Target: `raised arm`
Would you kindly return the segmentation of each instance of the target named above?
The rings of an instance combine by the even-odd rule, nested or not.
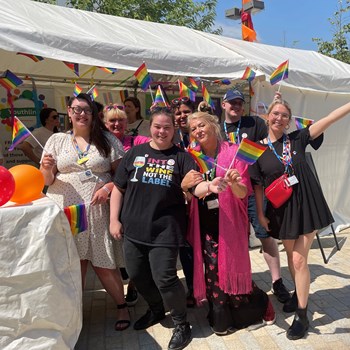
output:
[[[327,116],[316,122],[309,127],[310,135],[311,139],[315,139],[316,138],[320,135],[331,125],[344,117],[348,114],[350,113],[350,102],[336,109],[328,114]]]

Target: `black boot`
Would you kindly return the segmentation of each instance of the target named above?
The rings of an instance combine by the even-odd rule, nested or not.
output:
[[[287,338],[291,340],[296,340],[304,337],[309,327],[309,322],[307,316],[307,307],[304,309],[297,308],[294,319],[291,326],[290,327],[287,332]]]
[[[284,303],[283,307],[283,311],[288,313],[295,312],[297,310],[298,306],[298,300],[297,295],[295,290],[291,298],[285,303]]]

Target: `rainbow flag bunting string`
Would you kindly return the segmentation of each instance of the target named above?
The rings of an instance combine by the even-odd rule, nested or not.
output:
[[[142,90],[146,91],[149,87],[152,82],[152,78],[148,71],[145,63],[144,63],[135,71],[134,75],[139,83]]]
[[[192,157],[198,165],[201,173],[206,173],[212,169],[215,165],[215,160],[212,158],[206,155],[201,152],[195,150],[191,148],[188,148],[187,150],[188,152]]]
[[[23,82],[21,79],[9,70],[6,70],[0,77],[0,85],[2,85],[5,89],[10,90],[22,84]]]
[[[15,54],[20,55],[22,55],[27,57],[31,59],[35,62],[43,61],[45,59],[41,56],[30,54],[18,52]]]
[[[229,85],[231,84],[231,80],[227,79],[217,79],[219,80],[214,80],[213,82],[214,84],[225,85]]]
[[[104,67],[97,67],[99,68],[105,72],[108,73],[113,74],[117,72],[117,69],[116,68]]]
[[[249,66],[247,67],[246,67],[245,71],[241,79],[242,80],[247,80],[249,82],[253,81],[256,75],[255,71],[253,71]]]
[[[295,116],[293,116],[293,117],[295,121],[296,127],[299,131],[300,130],[309,126],[313,124],[314,120],[306,118],[299,117]]]
[[[65,61],[62,62],[70,69],[79,77],[79,65],[78,63],[74,63]]]
[[[258,144],[246,138],[243,138],[241,142],[236,155],[236,159],[239,159],[251,165],[255,163],[257,159],[261,156],[266,149],[267,147],[263,145]]]
[[[207,102],[212,108],[213,109],[215,109],[215,106],[213,101],[207,89],[203,83],[202,84],[202,90],[203,100]]]
[[[69,222],[71,230],[73,235],[75,235],[81,232],[86,231],[88,227],[87,216],[86,208],[85,204],[79,204],[75,205],[72,205],[64,208],[64,212]]]
[[[195,102],[195,99],[196,95],[194,91],[193,91],[189,88],[182,82],[179,79],[178,81],[179,87],[179,91],[180,97],[188,97],[191,101]]]
[[[82,91],[82,89],[76,82],[74,87],[73,94],[76,98]]]
[[[289,60],[287,60],[279,65],[276,69],[271,75],[270,78],[270,82],[272,86],[282,80],[287,79],[288,77]]]
[[[13,120],[12,139],[12,143],[8,149],[9,151],[13,151],[13,149],[25,139],[31,135],[30,131],[26,128],[24,124],[15,116]]]

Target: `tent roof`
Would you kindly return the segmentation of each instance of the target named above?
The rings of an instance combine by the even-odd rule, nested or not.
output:
[[[312,51],[283,48],[242,41],[206,33],[187,28],[130,19],[84,11],[26,0],[18,0],[14,1],[0,0],[0,7],[7,10],[0,12],[0,52],[1,56],[0,71],[9,69],[17,74],[52,79],[74,79],[78,78],[59,60],[79,63],[81,76],[88,71],[92,73],[91,66],[111,67],[121,69],[115,76],[109,75],[98,69],[93,73],[94,80],[113,81],[121,81],[131,74],[145,61],[150,72],[174,77],[185,76],[239,79],[248,65],[257,72],[257,76],[267,80],[276,67],[289,58],[289,78],[283,83],[296,88],[328,92],[349,93],[350,65],[341,62]],[[36,63],[23,56],[16,56],[17,52],[29,53],[46,57],[44,61]]]

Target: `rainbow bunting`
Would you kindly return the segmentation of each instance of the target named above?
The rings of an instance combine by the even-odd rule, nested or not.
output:
[[[219,80],[214,80],[213,82],[214,84],[225,85],[229,85],[231,84],[231,80],[227,79],[217,79]]]
[[[299,117],[293,116],[293,117],[295,121],[296,127],[299,131],[300,130],[304,128],[308,127],[308,126],[313,124],[314,120],[306,118]]]
[[[195,102],[195,98],[196,96],[195,92],[188,88],[184,83],[179,80],[178,81],[179,87],[179,91],[180,97],[188,97],[191,101]]]
[[[128,96],[128,90],[120,90],[119,92],[121,103],[124,103],[125,100]]]
[[[204,153],[195,150],[191,148],[188,148],[188,152],[192,157],[198,165],[201,173],[206,173],[212,169],[215,165],[215,160],[212,158],[203,154]]]
[[[207,89],[203,83],[202,86],[202,90],[203,100],[204,100],[213,108],[211,109],[215,109],[215,106],[213,100],[212,100],[210,95]]]
[[[79,77],[79,64],[77,63],[75,63],[63,61],[64,64],[70,69]]]
[[[15,54],[20,55],[22,55],[27,57],[31,59],[35,62],[43,61],[45,59],[41,56],[30,54],[18,52]]]
[[[5,89],[10,90],[22,84],[23,82],[20,78],[15,75],[15,74],[8,70],[6,70],[0,77],[0,85],[2,85]]]
[[[270,82],[272,86],[280,81],[288,78],[288,73],[289,59],[278,66],[275,71],[271,74],[270,78]]]
[[[86,208],[85,204],[79,204],[77,205],[72,205],[64,208],[64,212],[69,222],[72,233],[74,235],[87,230],[88,226]]]
[[[105,72],[108,73],[113,74],[117,72],[117,69],[116,68],[104,67],[97,67],[99,68]]]
[[[236,144],[237,142],[237,140],[235,132],[230,132],[232,133],[228,133],[228,141],[233,144]]]
[[[255,79],[256,74],[250,67],[246,67],[245,71],[241,79],[242,80],[248,80],[246,81],[250,82]]]
[[[254,142],[247,139],[247,138],[243,138],[241,142],[236,155],[236,158],[241,160],[249,164],[250,165],[255,163],[256,161],[262,154],[266,149],[267,147],[263,145],[260,145]]]
[[[152,78],[149,73],[146,67],[146,64],[144,63],[135,71],[134,75],[139,83],[142,90],[146,91],[152,82]]]
[[[15,116],[13,120],[12,140],[12,143],[8,149],[9,151],[13,151],[13,149],[25,139],[30,136],[32,135],[29,131],[21,121]]]
[[[189,78],[190,86],[191,84],[191,89],[195,92],[197,92],[199,88],[199,87],[195,79],[191,78]]]
[[[76,98],[82,91],[82,89],[76,82],[74,87],[73,94]]]
[[[155,95],[154,102],[156,104],[160,107],[166,107],[167,105],[165,100],[164,102],[164,100],[160,86],[159,84]]]

